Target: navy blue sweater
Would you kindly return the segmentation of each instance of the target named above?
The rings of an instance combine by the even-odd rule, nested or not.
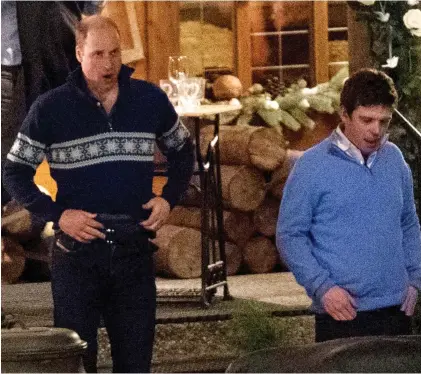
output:
[[[57,222],[65,209],[80,209],[94,213],[128,214],[139,220],[145,219],[150,213],[142,209],[142,205],[153,197],[152,188],[155,142],[168,159],[168,180],[162,195],[173,207],[187,186],[193,171],[193,146],[188,133],[164,92],[148,82],[129,78],[133,70],[123,65],[119,75],[119,96],[111,112],[107,114],[101,104],[89,91],[80,68],[70,74],[67,83],[39,97],[32,106],[8,155],[3,177],[5,186],[9,193],[29,210],[47,220]],[[37,189],[33,179],[36,169],[46,156],[53,176],[59,188],[55,202]]]

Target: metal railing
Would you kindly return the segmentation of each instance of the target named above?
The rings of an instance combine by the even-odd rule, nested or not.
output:
[[[393,137],[391,140],[395,142],[400,148],[412,172],[414,185],[414,192],[415,202],[417,209],[418,216],[421,221],[421,132],[399,111],[395,109],[395,113],[397,114],[399,120],[394,127]]]

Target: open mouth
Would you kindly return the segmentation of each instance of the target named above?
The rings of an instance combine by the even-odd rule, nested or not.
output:
[[[376,146],[378,144],[378,140],[372,140],[374,141],[366,140],[365,140],[368,145],[371,146]]]
[[[102,78],[107,79],[112,79],[113,78],[113,74],[106,74],[102,76],[104,77]]]

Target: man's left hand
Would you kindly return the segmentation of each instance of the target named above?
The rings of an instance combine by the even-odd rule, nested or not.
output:
[[[411,286],[408,286],[408,287],[404,301],[400,309],[402,311],[404,311],[406,316],[411,316],[414,314],[416,302],[417,302],[418,291],[415,287]]]
[[[142,208],[151,210],[151,213],[147,220],[140,223],[146,230],[156,231],[164,224],[168,217],[170,212],[170,206],[167,200],[161,197],[154,197],[145,204],[141,206]]]

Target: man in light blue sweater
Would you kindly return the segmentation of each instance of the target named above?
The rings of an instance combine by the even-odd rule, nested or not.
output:
[[[395,145],[387,141],[387,131],[397,99],[397,94],[392,81],[386,74],[372,69],[362,69],[346,80],[341,96],[341,123],[331,136],[307,151],[297,162],[286,183],[280,210],[277,228],[277,246],[297,280],[304,287],[313,301],[312,308],[316,314],[316,342],[345,337],[371,335],[398,335],[411,333],[411,317],[414,312],[418,291],[421,287],[421,238],[420,227],[415,208],[411,172],[400,151]]]

